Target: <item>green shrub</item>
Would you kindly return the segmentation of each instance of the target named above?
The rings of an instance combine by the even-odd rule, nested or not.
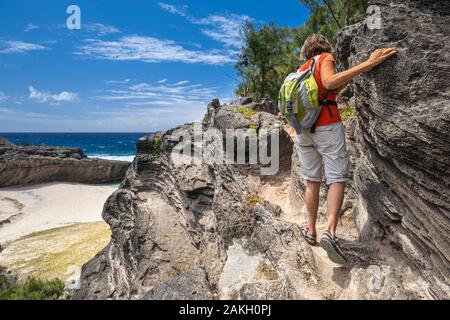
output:
[[[350,106],[351,105],[344,101],[342,105],[341,106],[341,117],[344,122],[346,122],[356,116],[356,110]]]
[[[244,118],[248,120],[251,120],[251,117],[256,114],[256,111],[250,108],[244,107],[240,108],[238,108],[237,107],[236,112],[243,114]]]
[[[64,293],[65,285],[63,281],[59,279],[47,280],[42,280],[37,278],[31,277],[23,283],[16,284],[3,286],[5,288],[0,288],[0,300],[55,300],[61,297]],[[4,276],[0,279],[4,284],[6,280]]]
[[[156,159],[160,154],[162,142],[162,137],[160,136],[155,136],[153,140],[152,158],[152,159]]]

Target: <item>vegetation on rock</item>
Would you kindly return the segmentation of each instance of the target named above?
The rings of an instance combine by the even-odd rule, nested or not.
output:
[[[253,207],[258,203],[263,206],[265,205],[267,201],[263,198],[257,195],[248,195],[245,199],[248,204]]]
[[[341,117],[344,122],[346,122],[350,120],[356,116],[356,111],[349,103],[344,100],[342,100],[340,106],[340,111]]]
[[[243,108],[238,108],[237,107],[236,112],[243,114],[244,118],[248,120],[251,120],[251,117],[256,114],[256,111],[250,108],[246,107],[241,107]]]
[[[155,136],[153,139],[153,140],[152,159],[156,159],[160,154],[161,150],[162,138],[161,136]]]

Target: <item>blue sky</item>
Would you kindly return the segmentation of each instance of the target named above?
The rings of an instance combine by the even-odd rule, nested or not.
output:
[[[110,1],[17,0],[0,2],[0,132],[147,132],[167,129],[177,125],[201,119],[211,98],[219,97],[223,102],[232,98],[237,78],[233,65],[240,48],[239,26],[249,18],[257,25],[273,21],[279,26],[299,26],[307,19],[308,11],[296,0],[277,0],[156,1],[146,0]],[[68,30],[66,9],[73,3],[81,8],[81,30]]]

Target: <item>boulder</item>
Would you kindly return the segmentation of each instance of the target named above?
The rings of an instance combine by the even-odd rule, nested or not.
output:
[[[213,296],[207,277],[205,270],[202,268],[197,268],[195,270],[181,274],[164,283],[157,285],[146,294],[145,294],[141,300],[212,300]]]
[[[373,238],[386,242],[401,250],[407,259],[413,263],[427,280],[434,296],[448,299],[450,295],[450,193],[450,110],[449,103],[450,43],[448,39],[448,26],[450,22],[450,2],[436,2],[424,0],[404,0],[398,1],[378,0],[371,3],[380,7],[382,20],[379,29],[370,29],[363,23],[344,29],[338,37],[338,55],[343,65],[352,66],[365,60],[374,49],[382,47],[394,47],[399,52],[380,66],[354,79],[352,84],[357,112],[357,132],[355,136],[360,154],[355,170],[355,186],[358,197],[357,221],[362,237],[366,239]]]

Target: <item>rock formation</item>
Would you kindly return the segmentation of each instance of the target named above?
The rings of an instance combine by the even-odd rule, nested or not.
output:
[[[115,181],[120,181],[124,176],[130,163],[119,161],[113,161],[97,159],[90,159],[86,157],[81,149],[57,147],[35,146],[16,146],[5,139],[0,139],[0,187],[19,186],[24,185],[58,181],[63,182],[96,183],[101,183]]]
[[[209,135],[200,142],[199,149],[209,156],[197,162],[183,164],[174,160],[173,151],[178,149],[179,138],[188,134],[195,136],[195,125],[184,125],[154,136],[142,138],[138,144],[138,153],[119,190],[109,198],[104,208],[103,217],[111,225],[112,237],[110,244],[82,268],[81,289],[73,292],[72,299],[183,299],[188,298],[247,299],[400,298],[427,298],[426,286],[406,260],[385,248],[352,242],[346,249],[351,257],[351,265],[335,270],[316,254],[317,248],[312,248],[303,240],[298,224],[290,222],[280,216],[283,212],[280,207],[258,195],[268,183],[287,195],[290,188],[278,184],[278,176],[260,176],[261,164],[226,164],[210,162],[222,154],[224,148],[214,142],[231,129],[241,129],[250,134],[256,135],[264,130],[268,132],[279,131],[280,144],[280,174],[289,176],[293,146],[292,138],[282,129],[284,124],[274,115],[264,112],[251,113],[248,109],[233,105],[222,105],[216,100],[210,103],[200,133],[206,135],[208,129],[220,128],[213,138]],[[372,263],[378,263],[383,289],[368,290],[367,285],[374,275],[366,270]],[[187,284],[188,279],[200,284],[202,289],[197,291]],[[293,200],[296,207],[301,207],[301,197]],[[380,259],[386,254],[390,262]],[[391,264],[397,258],[395,269]]]
[[[213,295],[207,278],[207,274],[203,268],[198,268],[192,271],[187,272],[173,278],[165,283],[157,285],[144,296],[141,300],[213,300]]]
[[[398,54],[370,72],[356,78],[352,83],[358,115],[358,122],[355,135],[360,156],[355,165],[355,186],[358,197],[358,210],[355,214],[363,239],[373,238],[389,243],[398,248],[420,271],[430,284],[430,289],[435,296],[449,299],[450,267],[450,90],[448,76],[450,72],[450,45],[449,40],[450,2],[438,2],[423,0],[410,0],[396,1],[381,0],[371,2],[381,8],[381,29],[371,30],[363,23],[349,27],[341,32],[337,46],[339,58],[346,67],[363,61],[374,49],[382,47],[395,47]]]
[[[218,147],[211,137],[204,138],[199,146],[206,156],[202,161],[184,164],[173,161],[172,152],[182,136],[187,134],[195,135],[194,125],[184,125],[158,135],[142,138],[138,144],[138,153],[120,189],[112,195],[105,205],[103,216],[112,228],[112,239],[110,244],[83,268],[82,288],[73,295],[75,299],[128,298],[140,298],[156,285],[163,283],[182,273],[203,267],[213,292],[217,295],[222,270],[227,260],[227,247],[231,245],[234,239],[249,239],[253,230],[253,207],[256,203],[252,198],[258,178],[254,173],[257,166],[247,165],[240,166],[209,162],[204,159],[214,159],[223,152],[222,146]],[[267,113],[256,113],[250,116],[239,111],[236,106],[223,106],[216,100],[208,105],[208,113],[203,124],[203,133],[209,128],[222,128],[216,139],[220,139],[226,129],[242,129],[252,136],[261,128],[278,131],[283,124],[274,116]],[[293,146],[286,134],[282,135],[288,151]]]
[[[112,228],[111,243],[82,268],[81,289],[73,292],[73,299],[230,299],[416,299],[449,298],[449,147],[448,79],[448,33],[449,4],[436,5],[431,1],[399,1],[395,3],[382,0],[374,2],[380,6],[383,20],[379,30],[370,30],[363,23],[344,29],[339,38],[338,55],[345,66],[364,60],[375,47],[395,46],[399,55],[372,71],[357,78],[352,85],[358,116],[346,124],[353,177],[347,192],[339,229],[344,235],[343,246],[349,261],[347,265],[339,267],[330,263],[320,248],[308,246],[302,238],[298,223],[304,220],[303,183],[293,140],[281,120],[247,99],[223,106],[216,99],[210,103],[201,126],[189,124],[140,140],[137,154],[119,190],[110,197],[104,207],[103,217]],[[275,176],[261,176],[261,170],[266,164],[250,163],[249,144],[245,146],[245,164],[215,162],[228,152],[220,143],[228,131],[237,129],[254,138],[264,131],[279,133],[280,172]],[[188,148],[199,160],[187,163],[174,160],[187,139],[204,136]],[[325,213],[325,192],[322,192],[319,227],[323,227]],[[199,284],[199,292],[192,287],[192,283]]]

